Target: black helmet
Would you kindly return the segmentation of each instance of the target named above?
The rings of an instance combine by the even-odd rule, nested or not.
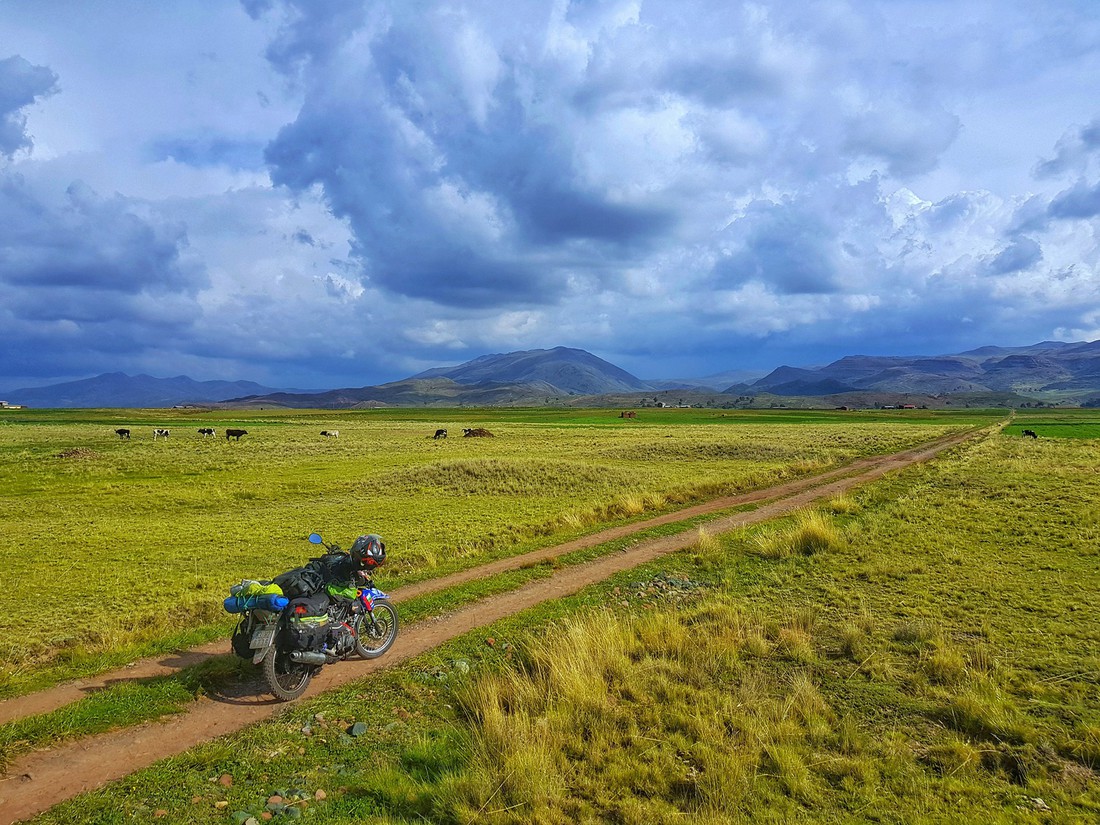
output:
[[[379,567],[384,563],[386,556],[385,545],[382,541],[380,536],[373,534],[359,536],[352,545],[350,553],[354,561],[363,568],[369,570]]]

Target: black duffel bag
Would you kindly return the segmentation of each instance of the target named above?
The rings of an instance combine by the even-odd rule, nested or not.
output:
[[[294,599],[311,596],[321,590],[324,585],[323,576],[314,567],[306,566],[286,571],[273,579],[274,583],[279,586],[283,594],[289,599]]]

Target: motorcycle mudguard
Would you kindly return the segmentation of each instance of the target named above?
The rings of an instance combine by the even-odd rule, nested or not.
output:
[[[255,629],[250,640],[250,648],[257,651],[252,659],[253,664],[259,664],[267,653],[269,649],[274,643],[277,630],[277,626],[273,625],[265,625]]]

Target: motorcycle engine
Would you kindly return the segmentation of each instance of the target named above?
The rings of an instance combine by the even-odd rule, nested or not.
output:
[[[342,656],[348,654],[353,650],[355,640],[352,631],[345,625],[341,624],[338,628],[335,644],[337,654]]]

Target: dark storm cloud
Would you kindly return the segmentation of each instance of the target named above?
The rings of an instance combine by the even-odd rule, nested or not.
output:
[[[201,270],[180,258],[187,239],[181,227],[156,221],[142,205],[117,196],[104,199],[82,184],[72,184],[62,205],[44,203],[18,178],[7,176],[0,181],[0,325],[6,332],[0,339],[0,359],[9,375],[50,376],[79,374],[85,364],[99,364],[95,372],[103,372],[104,357],[116,353],[149,351],[183,338],[200,313],[194,296],[205,281]]]
[[[268,58],[287,72],[296,71],[309,61],[322,61],[328,58],[358,30],[366,17],[365,4],[346,0],[285,0],[280,5],[286,10],[287,18],[283,29],[266,51]],[[270,11],[278,5],[272,0],[241,0],[242,5],[251,16],[257,18]]]
[[[1049,213],[1053,218],[1068,219],[1081,219],[1090,218],[1100,215],[1100,184],[1090,185],[1081,181],[1070,189],[1061,193],[1052,200],[1049,207]]]
[[[65,287],[121,293],[181,291],[195,291],[203,281],[180,263],[180,248],[186,245],[186,234],[180,226],[152,222],[138,213],[133,204],[120,197],[104,199],[79,182],[70,186],[63,207],[54,209],[36,199],[19,179],[8,177],[0,181],[0,281],[33,289]]]
[[[1043,254],[1041,245],[1031,237],[1021,236],[1013,241],[990,260],[988,270],[991,274],[998,275],[1009,274],[1029,269],[1042,261]]]
[[[923,218],[929,227],[941,231],[949,231],[963,225],[980,212],[981,207],[974,194],[964,192],[956,195],[952,195],[934,204]]]
[[[1054,157],[1039,163],[1034,170],[1035,177],[1042,179],[1070,172],[1082,172],[1090,157],[1100,152],[1100,117],[1086,126],[1072,130],[1059,140]]]
[[[371,109],[357,108],[334,120],[332,109],[318,115],[306,112],[293,124],[283,129],[266,151],[274,181],[302,191],[320,182],[335,213],[349,219],[357,231],[353,252],[361,259],[371,282],[399,294],[456,306],[482,306],[521,301],[543,302],[557,290],[547,275],[520,261],[511,261],[491,244],[475,245],[472,239],[444,224],[424,198],[442,182],[438,175],[405,152],[400,140]],[[409,187],[409,179],[416,179],[420,185]]]
[[[31,147],[31,139],[26,133],[26,117],[22,110],[41,98],[57,92],[57,75],[47,67],[33,65],[19,55],[0,60],[0,152],[10,158],[17,150]]]
[[[779,294],[824,294],[836,291],[834,261],[836,254],[836,233],[815,215],[795,204],[755,204],[730,232],[736,231],[741,237],[740,248],[717,265],[715,271],[717,285],[726,287],[741,285],[750,281],[769,283]]]
[[[946,112],[931,110],[921,111],[915,106],[903,106],[892,110],[875,108],[853,117],[849,125],[845,147],[850,152],[884,160],[890,173],[900,178],[933,170],[943,153],[956,140],[960,127],[959,118]]]
[[[781,294],[822,294],[837,290],[837,256],[869,244],[831,239],[829,222],[813,220],[814,206],[798,194],[802,176],[839,176],[854,160],[871,159],[899,177],[929,171],[958,134],[960,120],[935,102],[922,102],[922,82],[896,66],[885,48],[863,57],[888,79],[869,82],[862,105],[806,97],[802,85],[814,79],[799,49],[806,20],[790,14],[774,27],[758,9],[691,4],[705,24],[660,4],[643,5],[647,25],[608,27],[598,19],[602,9],[569,4],[564,20],[595,30],[584,67],[570,76],[558,56],[549,58],[520,22],[459,7],[422,15],[394,7],[367,26],[351,4],[338,15],[355,33],[333,27],[333,18],[294,1],[281,7],[289,15],[268,55],[278,67],[300,78],[308,92],[299,116],[266,149],[273,180],[300,193],[319,183],[336,216],[347,219],[356,235],[354,247],[371,282],[395,293],[457,307],[548,305],[567,297],[571,274],[579,265],[598,280],[607,261],[630,268],[667,243],[696,211],[698,180],[677,192],[679,174],[688,179],[706,174],[700,164],[713,163],[713,197],[721,192],[727,165],[738,177],[725,185],[744,187],[752,177],[773,173],[793,190],[783,211],[743,219],[740,245],[717,269],[725,282],[760,281]],[[617,180],[587,156],[601,153],[602,119],[654,124],[681,105],[683,116],[669,114],[654,141],[672,140],[675,129],[693,133],[667,173],[671,185],[645,190],[630,178],[652,175],[666,158],[657,153],[647,166],[645,135],[621,137],[640,154],[623,161]],[[821,84],[845,67],[829,58]],[[788,98],[800,101],[789,111],[781,104]],[[877,88],[896,80],[888,95]]]
[[[663,79],[668,88],[712,106],[725,106],[743,99],[756,96],[775,95],[782,91],[786,79],[777,67],[763,65],[758,56],[749,54],[725,54],[719,53],[704,59],[692,56],[671,63],[667,68]]]
[[[296,121],[284,128],[265,151],[274,181],[300,191],[320,183],[335,214],[348,219],[356,232],[355,250],[372,282],[395,293],[457,307],[552,303],[564,293],[564,275],[546,256],[547,249],[582,242],[596,247],[588,253],[599,259],[601,244],[629,257],[631,244],[646,247],[674,224],[670,211],[649,204],[617,203],[579,181],[560,131],[529,121],[510,81],[500,83],[493,106],[481,123],[455,102],[451,79],[427,42],[413,31],[395,26],[373,46],[374,60],[345,81],[355,90],[351,95],[329,95],[328,90],[316,89]],[[441,207],[439,197],[459,199]]]

